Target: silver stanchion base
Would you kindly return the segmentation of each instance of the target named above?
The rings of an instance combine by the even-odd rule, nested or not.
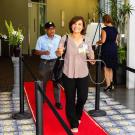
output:
[[[94,117],[106,116],[106,112],[103,110],[91,110],[87,112],[89,113],[88,114]]]
[[[14,113],[12,116],[13,119],[18,119],[19,120],[26,119],[30,119],[32,117],[30,113],[26,112],[22,112],[24,113]]]

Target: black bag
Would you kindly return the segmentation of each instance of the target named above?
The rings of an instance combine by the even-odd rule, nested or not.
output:
[[[53,81],[57,82],[58,83],[62,82],[61,81],[62,76],[63,72],[64,60],[60,60],[61,57],[58,57],[54,65],[53,70]],[[66,35],[66,39],[64,44],[64,48],[65,48],[64,52],[62,56],[63,59],[64,57],[66,52],[67,46],[68,35]]]

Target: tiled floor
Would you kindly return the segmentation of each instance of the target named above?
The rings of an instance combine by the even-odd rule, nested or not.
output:
[[[114,98],[114,100],[118,101],[122,104],[126,106],[128,106],[126,107],[134,111],[135,111],[135,89],[128,89],[124,87],[118,87],[118,88],[111,92],[106,93],[108,96]]]
[[[111,98],[103,92],[101,92],[100,95],[101,96],[100,101],[100,109],[106,111],[107,115],[106,116],[98,117],[93,117],[97,123],[98,123],[107,131],[109,135],[134,135],[135,133],[135,127],[134,129],[135,123],[135,112],[129,109],[125,106],[116,101],[112,98]],[[16,120],[12,119],[12,114],[16,112],[19,112],[19,100],[17,99],[12,99],[11,101],[11,92],[0,92],[0,135],[34,135],[36,134],[35,130],[35,126],[33,121],[32,119]],[[88,112],[90,110],[94,110],[95,108],[95,88],[90,88],[87,102],[85,106],[85,110]],[[27,111],[29,110],[25,102],[25,111]]]
[[[134,129],[135,123],[135,112],[133,110],[129,109],[125,106],[123,105],[119,102],[108,96],[106,93],[102,92],[100,94],[100,109],[105,111],[107,114],[106,116],[98,117],[94,117],[95,120],[111,135],[134,135],[135,133],[135,127]],[[87,102],[85,106],[86,111],[93,110],[95,109],[95,90],[94,88],[90,88],[89,95]]]
[[[35,129],[35,125],[32,118],[30,119],[28,119],[16,120],[12,118],[12,114],[15,113],[19,113],[20,110],[19,105],[19,100],[17,99],[12,99],[11,96],[11,92],[0,92],[0,135],[35,135],[36,133]],[[28,107],[27,106],[25,102],[25,111],[29,111]]]

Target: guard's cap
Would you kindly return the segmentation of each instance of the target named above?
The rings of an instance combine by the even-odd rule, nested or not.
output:
[[[50,27],[54,28],[55,26],[56,25],[52,22],[50,21],[46,23],[45,22],[44,28],[47,29],[52,28]]]

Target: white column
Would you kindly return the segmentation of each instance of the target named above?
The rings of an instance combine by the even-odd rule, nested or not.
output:
[[[19,91],[20,87],[19,80],[20,80],[19,75],[19,57],[12,57],[13,66],[14,72],[14,83],[12,93],[12,98],[19,98]]]
[[[130,14],[129,21],[129,25],[128,30],[129,32],[128,37],[127,52],[127,66],[128,66],[135,69],[135,9],[134,11],[133,9],[132,14]],[[135,88],[135,73],[134,73],[127,71],[127,79],[126,83],[127,81],[126,85],[128,89],[133,88]],[[129,4],[133,6],[131,7],[135,7],[135,0],[129,0]]]

